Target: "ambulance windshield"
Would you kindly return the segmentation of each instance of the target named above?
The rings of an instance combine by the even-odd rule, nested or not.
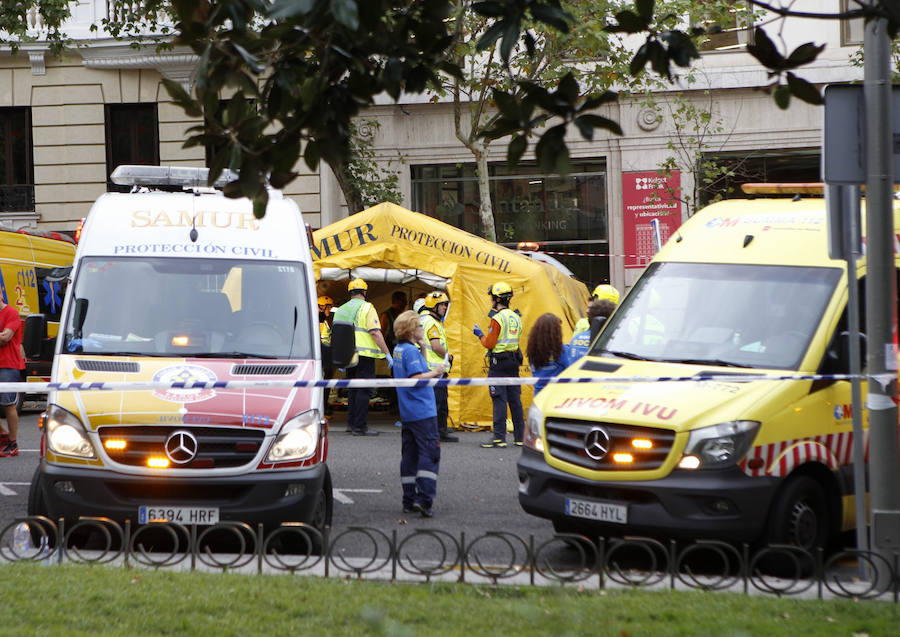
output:
[[[610,319],[590,351],[591,355],[670,362],[750,368],[798,369],[842,272],[832,268],[688,263],[653,263]]]
[[[312,320],[306,268],[300,263],[286,262],[183,258],[132,258],[88,257],[81,263],[74,285],[73,299],[68,310],[63,351],[109,355],[175,356],[200,356],[234,358],[313,358],[317,341]]]

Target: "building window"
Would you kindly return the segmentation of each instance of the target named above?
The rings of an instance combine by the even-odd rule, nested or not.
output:
[[[727,174],[699,192],[700,205],[705,205],[719,195],[723,198],[740,198],[745,197],[740,187],[745,183],[805,183],[821,181],[821,158],[820,149],[800,149],[714,153],[703,154],[704,161],[712,161],[719,167],[727,169]]]
[[[535,165],[526,163],[510,170],[504,162],[490,166],[489,184],[498,243],[514,248],[518,242],[540,242],[542,250],[554,256],[571,270],[577,278],[587,283],[607,282],[609,275],[606,170],[605,161],[574,163],[568,176],[543,175]],[[479,213],[478,183],[474,164],[432,164],[412,166],[412,200],[414,209],[479,236],[485,236]],[[602,254],[601,258],[553,253],[559,253]]]
[[[752,41],[752,19],[750,15],[750,8],[744,0],[735,0],[730,3],[731,9],[727,18],[718,22],[718,31],[709,34],[699,47],[702,52],[719,51],[724,51],[742,48]],[[708,28],[715,23],[700,16],[696,20]]]
[[[858,18],[841,20],[841,46],[857,46],[863,44],[865,27],[864,18]],[[859,9],[861,5],[855,0],[841,0],[840,9],[842,13],[855,9]]]
[[[0,107],[0,212],[12,212],[35,211],[32,145],[31,116],[30,107]]]
[[[121,165],[159,165],[159,138],[157,104],[138,103],[136,104],[107,104],[106,109],[106,138],[107,172],[108,178],[115,168]],[[108,190],[113,191],[127,191],[130,187],[113,185],[108,179]]]

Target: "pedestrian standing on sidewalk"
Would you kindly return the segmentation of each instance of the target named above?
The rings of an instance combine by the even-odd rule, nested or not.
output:
[[[400,468],[402,491],[402,505],[404,513],[418,512],[424,517],[432,517],[440,459],[440,449],[435,398],[432,387],[397,387],[398,403],[402,423],[401,438],[401,459]],[[393,353],[394,359],[393,374],[395,378],[411,378],[422,379],[439,378],[447,371],[443,363],[431,368],[425,358],[427,347],[423,328],[416,313],[410,310],[402,313],[393,324],[398,343]]]
[[[501,281],[494,284],[487,289],[492,301],[491,321],[488,334],[484,333],[476,322],[472,331],[488,351],[489,365],[488,377],[519,377],[519,366],[524,359],[518,343],[522,332],[522,320],[517,311],[510,310],[509,306],[513,293],[510,284]],[[484,448],[499,448],[506,447],[506,420],[508,407],[513,424],[514,442],[516,446],[522,446],[524,431],[524,417],[521,399],[521,387],[517,385],[493,385],[489,387],[493,410],[493,437],[480,445]]]
[[[25,367],[22,351],[23,324],[16,309],[6,303],[0,294],[0,382],[21,382],[21,372]],[[0,397],[0,403],[3,407],[6,419],[7,429],[0,431],[0,457],[19,456],[19,450],[17,444],[18,414],[16,406],[18,397],[16,392],[1,392]]]
[[[439,364],[444,364],[449,370],[453,357],[448,350],[447,339],[444,322],[450,301],[448,296],[442,291],[433,291],[426,296],[424,306],[419,313],[421,323],[423,327],[427,349],[426,360],[431,369],[435,369]],[[451,434],[448,425],[449,414],[448,401],[448,388],[435,386],[434,391],[437,410],[437,416],[438,430],[441,442],[459,442],[458,436]]]

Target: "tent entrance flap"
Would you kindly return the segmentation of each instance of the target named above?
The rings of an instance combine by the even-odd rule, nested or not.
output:
[[[405,285],[418,280],[435,289],[446,290],[450,280],[418,269],[400,268],[383,268],[366,266],[349,269],[329,267],[321,268],[319,279],[333,281],[359,278],[369,282],[380,282],[401,285]]]

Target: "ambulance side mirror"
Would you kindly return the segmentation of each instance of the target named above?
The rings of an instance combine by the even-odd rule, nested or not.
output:
[[[593,343],[608,318],[604,316],[597,316],[592,319],[590,327],[590,343]]]
[[[25,351],[25,357],[31,360],[41,359],[43,343],[46,338],[47,330],[47,322],[44,314],[32,314],[27,317],[25,321],[23,339],[22,343]]]

